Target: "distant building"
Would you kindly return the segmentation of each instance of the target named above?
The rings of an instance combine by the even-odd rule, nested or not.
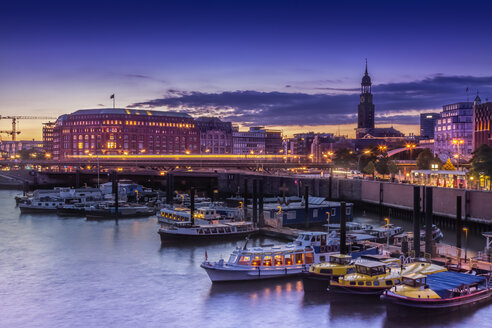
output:
[[[282,134],[280,130],[265,129],[264,127],[250,127],[249,131],[240,131],[237,129],[233,129],[233,154],[270,154],[281,155],[283,148],[283,143]]]
[[[423,113],[425,114],[420,114],[420,134],[421,138],[432,139],[434,139],[434,130],[436,122],[439,119],[440,115],[439,113]]]
[[[200,133],[192,117],[184,113],[117,108],[112,109],[91,109],[79,110],[73,113],[61,116],[57,119],[53,134],[53,159],[62,159],[74,155],[101,154],[121,155],[126,154],[176,154],[199,153]]]
[[[317,147],[323,144],[333,143],[335,139],[333,133],[320,133],[308,132],[304,133],[294,134],[294,137],[289,139],[289,145],[288,152],[295,155],[310,155],[312,152],[312,145],[316,137],[318,139],[317,143]]]
[[[19,141],[0,141],[0,151],[3,155],[5,157],[15,156],[17,154],[22,150],[30,150],[32,149],[38,151],[43,151],[43,142],[34,140],[23,140]]]
[[[233,154],[265,154],[265,131],[260,129],[250,128],[250,131],[235,131],[232,133],[233,145]]]
[[[473,113],[473,151],[479,147],[483,144],[485,144],[492,147],[492,135],[491,131],[492,119],[492,102],[482,103],[478,95],[475,99]]]
[[[473,137],[473,104],[470,102],[458,102],[460,103],[451,104],[443,106],[443,110],[440,114],[440,117],[436,123],[434,135],[434,153],[439,156],[442,160],[447,160],[447,158],[453,158],[457,155],[459,146],[460,157],[467,159],[470,157],[473,149],[472,145]],[[454,144],[452,140],[462,140],[461,143]]]
[[[231,122],[224,122],[215,117],[200,117],[195,120],[196,124],[200,131],[200,153],[205,154],[232,154],[232,126]]]
[[[356,139],[371,139],[375,138],[379,139],[390,138],[403,138],[404,136],[402,133],[393,128],[375,128],[375,107],[373,102],[372,87],[372,82],[367,70],[367,60],[366,63],[365,73],[361,82],[361,87],[360,102],[358,106],[358,123],[356,131]],[[373,143],[369,140],[362,143],[365,144],[372,145],[382,141],[378,140]]]
[[[53,152],[53,144],[54,134],[55,122],[49,122],[47,123],[43,123],[42,133],[43,143],[43,149],[46,153],[51,155]]]

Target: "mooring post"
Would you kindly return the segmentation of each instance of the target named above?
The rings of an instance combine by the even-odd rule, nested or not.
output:
[[[193,227],[194,223],[194,219],[195,201],[195,191],[194,187],[191,187],[190,190],[190,218],[191,224]]]
[[[341,201],[340,206],[340,254],[346,254],[346,203]]]
[[[172,173],[167,173],[166,190],[166,203],[172,205],[173,203],[174,185],[174,177]]]
[[[461,249],[462,245],[461,237],[462,235],[462,196],[457,196],[456,207],[456,247],[460,249]]]
[[[331,173],[328,179],[328,200],[331,201],[332,201],[332,187],[333,181]]]
[[[415,257],[418,258],[420,257],[420,214],[421,216],[420,209],[420,186],[414,186],[414,202],[413,217],[414,247]]]
[[[114,200],[115,210],[115,223],[118,224],[119,208],[119,190],[117,172],[115,171],[113,171],[112,176],[112,187],[114,195],[115,201]]]
[[[244,182],[244,189],[243,204],[244,220],[247,220],[247,212],[248,194],[248,181],[245,177]]]
[[[304,198],[305,204],[305,227],[308,228],[309,228],[309,187],[307,186],[305,186]]]
[[[425,234],[425,252],[432,255],[432,249],[433,241],[432,234],[433,212],[433,187],[426,187],[425,195],[426,199],[425,204],[425,227],[426,225]]]
[[[264,185],[263,184],[263,180],[259,180],[259,190],[258,194],[259,200],[259,226],[262,227],[265,225],[264,218],[264,212],[263,214],[264,206],[264,199],[263,189]]]
[[[252,198],[253,204],[253,221],[255,226],[257,226],[258,222],[258,202],[257,185],[257,181],[255,178],[253,181],[253,200]]]

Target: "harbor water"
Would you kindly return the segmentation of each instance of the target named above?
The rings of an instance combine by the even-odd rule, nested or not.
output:
[[[207,251],[209,259],[227,258],[231,250],[243,241],[223,241],[202,243],[184,242],[161,245],[156,218],[121,220],[117,226],[113,221],[101,222],[89,222],[81,218],[60,218],[55,215],[28,214],[21,215],[14,201],[15,191],[0,191],[0,327],[245,327],[476,327],[490,327],[492,320],[492,303],[441,316],[414,316],[404,319],[387,312],[385,304],[373,298],[319,294],[305,294],[299,279],[212,285],[204,270],[199,267]],[[470,236],[471,244],[483,249],[483,240],[478,236]],[[252,244],[272,243],[276,241],[259,237],[253,240]],[[366,215],[359,219],[365,222],[378,222],[376,218]]]

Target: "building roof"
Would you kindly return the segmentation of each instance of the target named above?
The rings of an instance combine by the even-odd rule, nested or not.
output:
[[[130,115],[154,116],[165,117],[172,117],[191,118],[191,116],[185,113],[168,111],[161,111],[149,110],[137,109],[115,108],[104,108],[100,109],[84,109],[78,110],[70,114],[70,116],[85,115],[96,115],[107,114]]]

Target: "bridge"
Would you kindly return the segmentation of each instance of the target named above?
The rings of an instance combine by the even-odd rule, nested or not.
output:
[[[415,149],[424,149],[429,147],[423,146],[416,146],[416,145],[413,147],[406,147],[394,149],[387,152],[387,156],[390,157],[396,154],[406,151],[411,151]]]

